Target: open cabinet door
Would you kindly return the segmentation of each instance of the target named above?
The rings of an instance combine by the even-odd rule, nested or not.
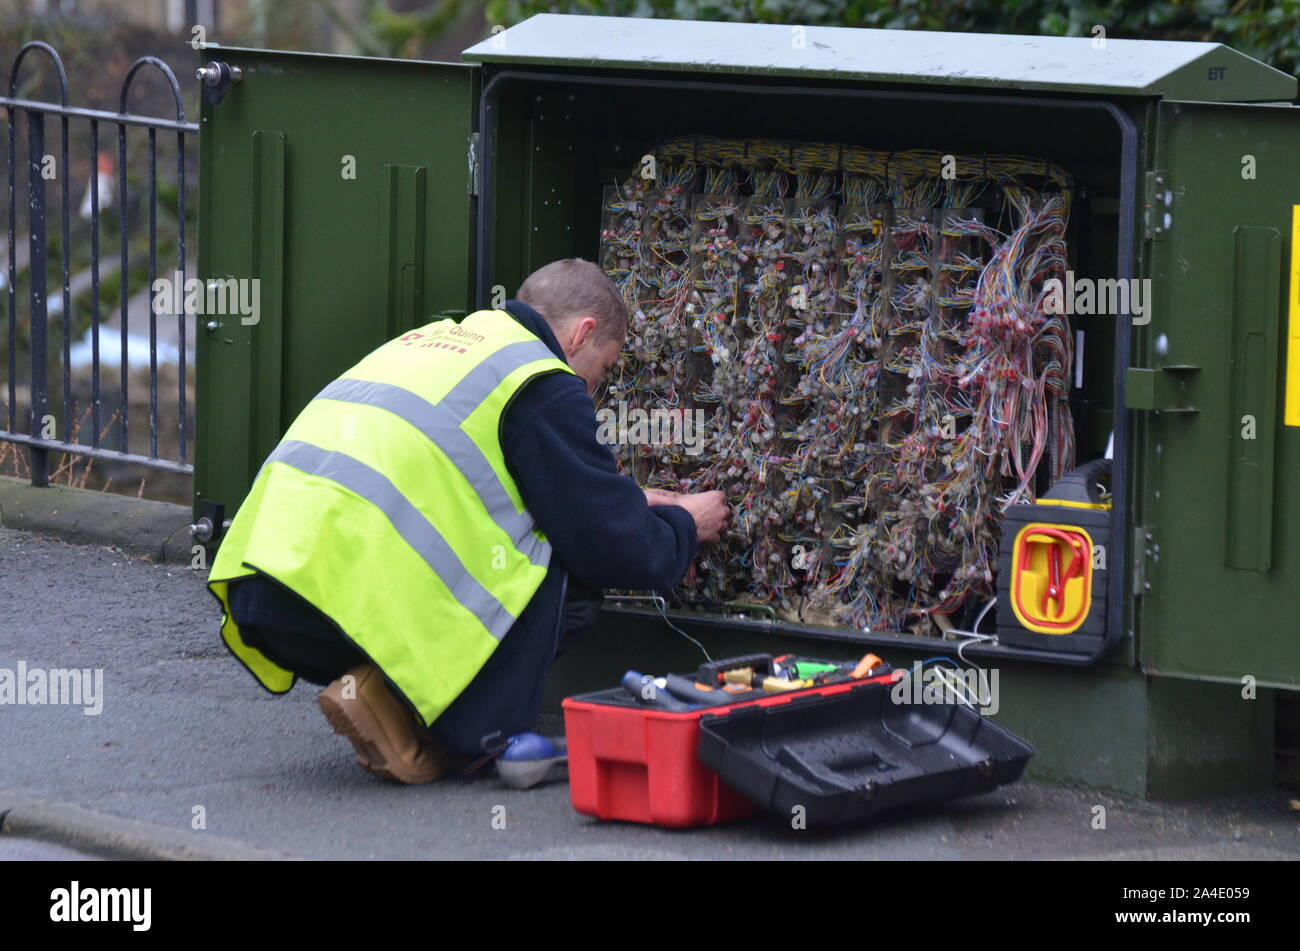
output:
[[[1300,686],[1300,418],[1287,419],[1286,405],[1300,399],[1300,354],[1286,342],[1300,331],[1296,300],[1297,239],[1294,208],[1300,204],[1300,110],[1289,107],[1172,103],[1161,104],[1154,172],[1147,179],[1153,315],[1147,334],[1148,368],[1129,371],[1129,407],[1138,410],[1137,431],[1143,433],[1139,536],[1135,541],[1137,593],[1141,596],[1139,646],[1142,665],[1152,673],[1237,682],[1247,675],[1264,685]]]
[[[202,113],[199,277],[207,282],[251,281],[258,312],[204,314],[198,317],[196,511],[231,518],[263,461],[297,413],[325,384],[384,341],[441,313],[467,312],[473,260],[473,124],[477,109],[479,68],[469,65],[371,59],[209,47],[202,59],[238,69],[238,80],[205,91]]]

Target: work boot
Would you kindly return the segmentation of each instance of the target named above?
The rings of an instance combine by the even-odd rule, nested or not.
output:
[[[332,682],[318,697],[317,703],[334,731],[348,739],[356,750],[358,764],[372,774],[389,781],[411,784],[427,783],[441,778],[447,771],[447,757],[431,740],[403,702],[390,691],[377,667],[368,663],[352,669],[343,677]],[[350,688],[346,697],[345,686]]]

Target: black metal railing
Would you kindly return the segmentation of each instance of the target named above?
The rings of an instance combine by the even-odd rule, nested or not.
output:
[[[158,310],[151,295],[149,310],[149,440],[147,452],[131,452],[129,399],[129,319],[132,226],[129,197],[127,127],[147,129],[147,171],[148,284],[151,294],[158,276],[159,220],[158,133],[175,134],[176,276],[186,276],[186,144],[198,126],[185,121],[180,87],[168,64],[152,56],[141,57],[130,68],[122,82],[117,113],[70,106],[66,69],[53,47],[38,40],[21,47],[10,70],[7,96],[0,98],[7,127],[8,214],[7,294],[8,308],[7,427],[0,430],[0,441],[28,447],[31,483],[39,487],[49,484],[49,453],[65,453],[192,475],[187,455],[187,392],[186,313],[178,313],[177,458],[159,458]],[[89,189],[90,391],[90,442],[72,441],[73,397],[72,351],[73,323],[71,202],[70,119],[89,122],[90,185]],[[100,362],[101,284],[100,188],[98,181],[100,125],[117,127],[117,205],[119,222],[120,346],[119,405],[105,426]],[[59,121],[60,151],[56,177],[61,195],[61,224],[62,428],[49,434],[49,325],[46,173],[51,157],[46,150],[46,119],[57,116]],[[19,223],[17,139],[20,123],[26,138],[26,198],[30,339],[30,423],[26,432],[19,432],[18,368],[19,330],[17,246]],[[128,112],[128,97],[137,74],[148,66],[162,74],[175,103],[175,119],[139,115]],[[59,103],[16,98],[20,71],[29,52],[42,51],[52,61],[59,87]],[[101,438],[116,423],[116,447],[104,446]]]

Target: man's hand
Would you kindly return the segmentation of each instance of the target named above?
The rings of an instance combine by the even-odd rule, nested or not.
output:
[[[647,504],[651,506],[658,505],[671,505],[678,504],[681,497],[680,493],[665,490],[649,488],[644,488],[643,491],[645,495]]]
[[[725,526],[729,516],[724,493],[720,491],[678,495],[670,504],[675,504],[684,508],[693,516],[697,529],[697,537],[700,543],[716,542]]]

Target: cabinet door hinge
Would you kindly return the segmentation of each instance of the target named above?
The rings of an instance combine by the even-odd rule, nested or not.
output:
[[[1144,236],[1146,240],[1163,240],[1172,228],[1174,223],[1173,209],[1174,191],[1167,174],[1161,171],[1150,171],[1145,175],[1143,208]]]
[[[1150,592],[1152,587],[1148,572],[1148,562],[1152,566],[1158,564],[1160,556],[1160,547],[1153,532],[1144,526],[1134,526],[1133,531],[1133,594],[1140,597]]]
[[[470,135],[468,145],[467,156],[468,172],[467,191],[470,196],[476,197],[480,194],[481,184],[480,180],[481,170],[479,151],[480,134],[475,132]]]

